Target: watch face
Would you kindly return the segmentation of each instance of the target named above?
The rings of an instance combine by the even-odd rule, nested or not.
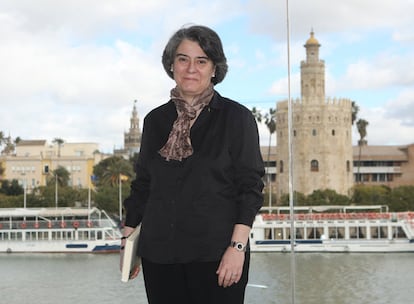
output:
[[[245,251],[246,249],[246,245],[240,242],[237,242],[233,241],[231,245],[234,248],[239,251]]]

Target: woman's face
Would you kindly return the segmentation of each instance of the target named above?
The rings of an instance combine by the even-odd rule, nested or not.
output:
[[[210,85],[215,69],[213,62],[208,58],[197,42],[192,41],[185,39],[178,46],[174,60],[173,67],[173,71],[174,79],[184,98],[187,102],[192,103],[193,97],[198,95]]]

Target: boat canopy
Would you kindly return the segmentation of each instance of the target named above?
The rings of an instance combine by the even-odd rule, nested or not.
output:
[[[388,212],[388,205],[357,205],[359,206],[353,205],[319,205],[317,206],[295,206],[294,209],[296,211],[305,211],[309,213],[316,212],[322,212],[336,210],[336,211],[345,213],[354,212],[358,210],[371,210],[377,212]],[[286,206],[280,207],[262,207],[260,211],[276,211],[276,213],[286,213],[290,211],[290,207]]]
[[[24,216],[29,217],[48,217],[57,216],[61,217],[76,216],[82,217],[83,216],[87,216],[96,213],[100,214],[100,211],[96,207],[88,209],[89,208],[0,208],[0,217],[20,217]]]

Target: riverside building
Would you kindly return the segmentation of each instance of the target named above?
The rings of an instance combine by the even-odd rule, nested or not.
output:
[[[29,192],[39,186],[45,186],[48,178],[53,171],[59,167],[64,167],[70,174],[69,185],[74,187],[87,188],[91,185],[91,177],[93,174],[93,166],[98,163],[107,156],[98,152],[98,143],[76,143],[48,144],[46,140],[21,140],[16,146],[13,154],[0,156],[0,162],[4,170],[3,176],[0,178],[10,180],[16,179]]]

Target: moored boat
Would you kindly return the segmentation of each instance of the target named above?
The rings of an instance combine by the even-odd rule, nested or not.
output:
[[[257,214],[250,236],[250,247],[253,252],[289,252],[293,248],[295,252],[414,252],[414,212],[389,212],[387,206],[378,205],[376,206],[327,206],[295,207],[293,217],[290,216],[289,207],[273,208],[267,212]],[[292,218],[294,231],[293,242],[291,242]]]
[[[107,253],[119,251],[121,234],[116,224],[108,215],[105,211],[94,208],[17,208],[15,209],[3,208],[0,211],[0,252],[14,253],[14,252],[61,253]]]

